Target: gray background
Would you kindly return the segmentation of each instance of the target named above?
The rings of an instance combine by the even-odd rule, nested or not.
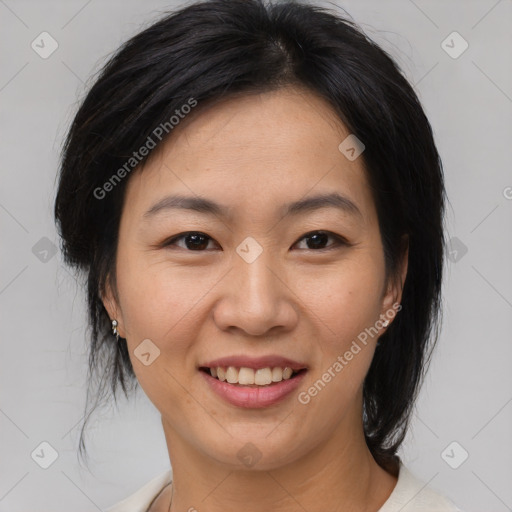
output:
[[[0,0],[2,64],[0,71],[1,127],[2,131],[0,209],[1,237],[0,306],[1,310],[0,397],[0,511],[100,511],[123,498],[168,468],[168,456],[158,412],[141,390],[131,402],[97,412],[90,424],[88,442],[91,472],[78,465],[76,451],[85,398],[86,354],[84,291],[62,264],[60,252],[51,252],[58,244],[52,213],[58,157],[63,136],[92,75],[108,55],[127,38],[178,3],[157,1],[70,1]],[[512,158],[510,149],[512,138],[512,0],[445,1],[338,1],[369,35],[393,55],[416,88],[433,127],[444,166],[450,203],[447,218],[452,249],[447,257],[443,334],[421,394],[411,429],[401,455],[410,469],[431,486],[447,495],[466,511],[500,512],[512,509],[512,347],[510,336],[512,325]],[[57,450],[58,458],[48,469],[41,468],[30,455],[45,441]],[[58,42],[57,50],[44,60],[30,46],[44,30]],[[457,59],[447,54],[441,43],[456,30],[470,45]],[[448,41],[454,52],[461,48],[461,40]],[[464,449],[470,455],[456,470],[449,466],[461,463]]]

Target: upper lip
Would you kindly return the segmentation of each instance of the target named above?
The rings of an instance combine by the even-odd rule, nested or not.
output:
[[[230,356],[216,359],[199,365],[200,368],[204,367],[211,368],[232,366],[237,368],[246,367],[246,368],[259,369],[268,367],[272,368],[279,367],[283,368],[288,367],[296,371],[307,368],[307,365],[278,355],[270,355],[258,357],[250,357],[242,355],[238,356]]]

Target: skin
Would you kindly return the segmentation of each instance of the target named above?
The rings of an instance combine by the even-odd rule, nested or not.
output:
[[[407,269],[407,253],[396,279],[386,279],[383,250],[375,207],[367,182],[362,157],[350,162],[337,147],[350,134],[325,101],[305,90],[288,88],[268,93],[231,98],[181,122],[166,142],[159,144],[144,167],[129,177],[121,220],[116,264],[117,294],[109,287],[103,299],[111,319],[118,319],[120,336],[126,338],[134,370],[141,387],[160,412],[173,473],[172,510],[236,511],[377,511],[390,495],[398,479],[378,465],[365,444],[362,421],[362,385],[383,328],[306,406],[297,400],[298,393],[311,387],[360,334],[400,302]],[[277,354],[306,363],[309,369],[299,389],[281,403],[264,409],[243,409],[229,404],[213,393],[196,367],[211,359],[236,354],[260,355]],[[146,220],[143,214],[162,198],[174,193],[205,197],[229,208],[230,219],[186,210],[164,210]],[[295,215],[278,215],[282,204],[335,190],[356,204],[361,216],[330,207]],[[264,250],[254,262],[248,264],[235,250],[248,235],[256,240]],[[150,339],[161,353],[148,367],[133,354],[143,339]],[[262,456],[254,466],[247,468],[236,455],[250,441]],[[344,238],[349,245],[339,244],[330,236],[320,248],[305,234],[322,229]],[[200,249],[186,236],[165,247],[164,242],[189,230],[207,234]],[[166,486],[150,510],[169,510],[172,486]]]

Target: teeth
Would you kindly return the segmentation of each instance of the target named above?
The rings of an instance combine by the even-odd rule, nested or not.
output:
[[[271,383],[272,381],[272,370],[269,368],[265,368],[261,369],[257,369],[255,373],[253,370],[254,376],[255,374],[254,382],[255,384],[260,385],[267,385]]]
[[[282,368],[277,367],[272,369],[272,381],[274,382],[278,382],[282,380],[283,376],[283,372]]]
[[[228,383],[252,386],[263,386],[290,379],[294,373],[292,369],[288,367],[283,368],[279,367],[268,367],[255,370],[251,368],[244,367],[238,368],[230,366],[226,368],[220,367],[210,368],[210,372],[211,376],[216,378],[221,381],[227,381]]]
[[[226,378],[227,382],[233,384],[238,382],[238,373],[239,373],[237,369],[233,367],[228,367],[226,371]]]
[[[255,373],[253,369],[243,367],[239,370],[238,374],[238,378],[236,382],[243,385],[248,385],[255,384]],[[236,372],[235,368],[232,369]],[[234,371],[233,374],[235,374]]]
[[[285,367],[287,368],[284,368],[282,377],[283,377],[284,380],[290,379],[293,373],[293,371],[291,368]]]

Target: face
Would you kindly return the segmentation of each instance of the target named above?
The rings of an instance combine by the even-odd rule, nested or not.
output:
[[[303,457],[330,439],[361,433],[362,384],[372,359],[378,337],[385,331],[379,319],[392,319],[402,289],[386,281],[384,258],[377,216],[361,158],[349,161],[337,147],[350,134],[324,101],[306,91],[283,89],[276,92],[229,99],[178,125],[143,168],[129,177],[120,226],[116,269],[118,299],[109,292],[103,299],[111,318],[117,318],[119,334],[127,340],[133,367],[141,387],[160,412],[168,440],[189,446],[198,454],[228,466],[239,467],[245,450],[258,457],[257,469],[272,469]],[[279,378],[279,367],[296,366],[297,375],[274,384],[244,386],[222,382],[201,368],[217,366],[216,360],[234,357],[218,365],[261,369],[258,379]],[[209,201],[195,204],[171,200],[176,195]],[[252,372],[230,370],[232,375],[251,381]],[[331,200],[310,200],[329,195]]]

